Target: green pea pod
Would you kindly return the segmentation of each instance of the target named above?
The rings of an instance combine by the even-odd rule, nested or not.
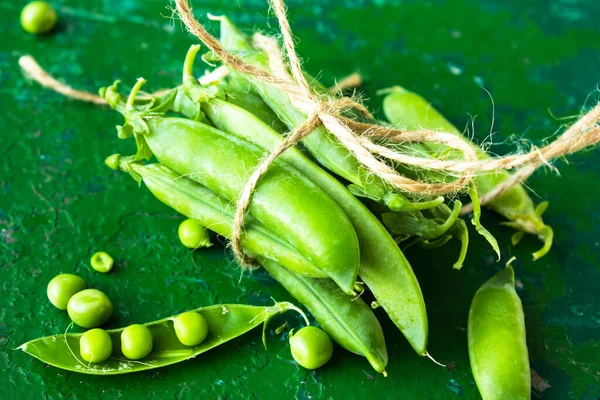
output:
[[[199,221],[201,225],[227,238],[231,238],[234,214],[234,210],[227,206],[227,202],[205,187],[177,174],[163,165],[157,164],[142,165],[136,162],[128,162],[127,158],[114,155],[106,159],[106,164],[116,170],[120,170],[130,173],[138,182],[143,181],[149,190],[163,203],[189,218]],[[291,270],[300,272],[306,275],[317,278],[323,278],[327,276],[286,242],[278,238],[250,217],[248,217],[245,234],[242,238],[242,246],[253,254],[261,255],[276,261]]]
[[[280,133],[287,131],[287,127],[285,125],[272,110],[253,90],[247,81],[238,81],[224,79],[212,84],[219,89],[214,94],[215,98],[218,95],[227,101],[247,110],[259,118],[273,129]],[[176,97],[170,110],[187,118],[197,120],[206,123],[206,119],[199,109],[197,104],[186,95],[183,90],[178,90]],[[164,102],[172,95],[171,91],[158,100]]]
[[[478,388],[484,400],[529,400],[531,396],[531,379],[529,363],[523,310],[521,302],[514,288],[514,270],[508,265],[506,268],[488,281],[476,292],[470,308],[468,326],[468,342],[471,367]]]
[[[152,333],[153,347],[149,355],[141,360],[135,361],[125,358],[121,352],[121,334],[124,328],[108,330],[113,346],[112,354],[107,360],[97,364],[86,363],[79,355],[79,344],[82,334],[60,334],[39,338],[23,344],[18,348],[47,364],[63,369],[85,374],[100,375],[115,375],[147,370],[166,366],[188,360],[246,333],[258,326],[267,323],[271,318],[288,310],[298,310],[292,303],[280,302],[270,307],[233,304],[217,305],[191,310],[202,315],[207,322],[208,332],[206,339],[196,346],[185,346],[177,338],[172,321],[175,316],[144,324]]]
[[[516,184],[504,193],[489,202],[486,206],[508,219],[507,225],[520,231],[536,235],[545,244],[542,248],[533,254],[534,260],[543,257],[551,248],[553,237],[553,232],[550,226],[544,224],[541,215],[548,204],[536,208],[522,184]],[[391,123],[400,125],[408,129],[438,129],[464,138],[458,129],[454,126],[437,111],[427,101],[417,94],[406,90],[400,87],[385,89],[388,93],[383,100],[383,110],[387,118]],[[479,194],[484,194],[511,177],[510,173],[504,170],[499,170],[488,174],[480,175],[475,178],[476,189]],[[428,142],[429,147],[435,152],[450,157],[459,157],[459,154],[443,145]],[[491,157],[485,151],[474,145],[478,158],[485,159]]]
[[[358,240],[353,226],[336,202],[305,176],[283,161],[276,160],[261,179],[254,192],[248,213],[269,230],[289,243],[340,286],[345,293],[352,294],[359,266],[359,253]],[[210,126],[196,121],[178,118],[162,117],[159,112],[171,106],[162,104],[139,112],[129,106],[144,81],[138,81],[126,105],[122,104],[114,86],[107,89],[105,93],[109,104],[126,115],[127,125],[135,133],[139,149],[147,149],[164,165],[176,172],[207,187],[221,197],[233,202],[237,200],[251,173],[260,163],[265,154],[263,150],[247,142],[226,134]]]
[[[297,149],[293,147],[282,154],[280,158],[297,169],[333,198],[346,214],[355,228],[360,243],[360,266],[359,275],[416,351],[421,355],[427,355],[428,324],[424,301],[418,282],[410,265],[391,236],[372,213],[346,189],[344,185],[312,162]],[[231,135],[250,142],[265,150],[272,151],[283,141],[282,137],[259,119],[243,109],[218,98],[202,103],[202,109],[212,124]]]
[[[319,323],[338,344],[350,351],[366,357],[376,371],[383,372],[387,363],[387,352],[382,330],[376,318],[369,307],[359,298],[353,299],[344,294],[332,280],[309,278],[292,272],[293,268],[280,266],[278,263],[286,262],[292,265],[302,262],[302,257],[276,239],[273,234],[267,231],[254,221],[249,221],[246,228],[247,232],[242,241],[244,248],[254,254],[262,255],[261,263],[270,274],[279,282],[299,301],[305,305]],[[232,210],[224,206],[224,202],[212,192],[198,184],[176,174],[165,167],[158,164],[142,165],[138,163],[129,163],[117,156],[110,156],[106,163],[113,168],[127,171],[135,177],[141,178],[153,194],[162,202],[179,212],[198,221],[208,228],[226,237],[230,237],[233,217]]]
[[[444,201],[443,196],[423,202],[411,202],[407,197],[395,190],[381,179],[365,170],[351,152],[341,145],[337,139],[323,127],[319,127],[309,135],[305,137],[302,141],[308,150],[317,161],[326,168],[349,181],[357,187],[353,189],[354,194],[370,198],[387,205],[391,210],[398,211],[428,209],[440,204]],[[288,95],[279,89],[255,78],[243,76],[235,72],[230,73],[242,80],[246,78],[263,99],[275,112],[280,119],[291,129],[298,127],[306,121],[307,115],[296,108]],[[226,16],[214,17],[221,21],[221,36],[220,41],[225,49],[238,55],[247,63],[261,68],[270,71],[269,60],[265,54],[252,47],[247,36],[238,30]],[[309,79],[313,89],[320,94],[328,91],[314,79]]]
[[[384,374],[388,359],[384,336],[380,324],[369,306],[359,298],[352,299],[340,291],[331,280],[310,278],[298,275],[284,268],[270,260],[262,260],[261,264],[273,277],[310,311],[322,328],[340,345],[349,351],[366,357],[376,371]]]
[[[243,81],[236,85],[229,82],[219,85],[226,95],[226,100],[238,106],[247,110],[259,118],[277,132],[282,133],[287,131],[286,125],[280,120],[272,109],[268,107],[261,97],[253,91],[252,87],[247,82]]]

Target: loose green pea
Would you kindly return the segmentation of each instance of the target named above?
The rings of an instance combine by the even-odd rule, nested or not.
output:
[[[57,14],[54,8],[48,3],[44,1],[33,1],[25,6],[22,11],[20,17],[21,24],[24,30],[33,34],[40,34],[48,32],[53,29],[57,21]]]
[[[209,231],[195,219],[185,219],[179,226],[178,231],[178,235],[181,242],[186,248],[194,249],[213,246],[210,240]]]
[[[74,323],[84,328],[95,328],[105,323],[112,314],[113,308],[112,304],[108,297],[101,291],[94,289],[87,289],[74,294],[68,302],[67,309],[69,316]]]
[[[103,329],[96,328],[88,331],[83,334],[80,339],[80,352],[81,358],[90,363],[99,363],[104,361],[109,358],[112,352],[112,341],[109,334]]]
[[[196,312],[190,311],[178,315],[173,321],[176,335],[180,342],[186,346],[194,346],[200,344],[206,337],[208,333],[208,326],[204,317],[200,314]]]
[[[108,273],[112,268],[114,264],[114,260],[110,255],[105,252],[97,252],[92,256],[91,260],[91,264],[92,268],[98,272],[104,273]]]
[[[320,328],[312,326],[306,326],[300,330],[290,338],[290,348],[294,359],[298,364],[307,369],[316,369],[324,365],[331,359],[333,351],[333,345],[331,340],[327,334]]]
[[[75,294],[85,289],[86,285],[81,277],[71,274],[60,274],[53,278],[49,283],[47,289],[47,296],[51,303],[56,307],[62,310],[66,310],[70,298]]]
[[[124,329],[121,335],[121,349],[124,356],[133,360],[138,360],[144,358],[151,352],[153,345],[151,332],[145,325],[135,324]]]

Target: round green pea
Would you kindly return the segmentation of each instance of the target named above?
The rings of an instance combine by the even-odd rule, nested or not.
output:
[[[290,347],[293,358],[299,365],[307,369],[315,369],[321,367],[329,361],[333,353],[333,345],[331,340],[327,334],[320,328],[312,326],[306,326],[300,330],[289,339]]]
[[[54,306],[62,310],[66,310],[70,298],[75,294],[85,289],[86,285],[81,277],[71,274],[60,274],[53,278],[49,283],[47,287],[47,297]]]
[[[23,28],[26,31],[33,34],[39,34],[46,33],[53,29],[57,21],[57,14],[54,8],[48,3],[44,1],[33,1],[25,6],[22,10],[20,17],[20,21]]]
[[[189,311],[179,315],[173,319],[175,333],[180,342],[186,346],[195,346],[202,342],[206,337],[208,333],[208,326],[204,317],[197,312]]]
[[[74,294],[68,302],[67,309],[69,316],[74,323],[84,328],[95,328],[105,323],[112,314],[113,308],[112,304],[108,297],[101,291],[94,289],[87,289]]]
[[[99,363],[104,361],[109,358],[112,352],[112,341],[109,334],[103,329],[96,328],[85,332],[80,339],[80,354],[82,359],[91,363]]]
[[[135,324],[124,329],[121,335],[121,349],[124,356],[133,360],[138,360],[144,358],[151,352],[153,345],[151,332],[145,325]]]
[[[114,260],[110,255],[105,252],[97,252],[92,256],[91,260],[91,264],[92,268],[98,272],[105,273],[109,272],[112,268],[114,264]]]
[[[213,246],[212,245],[209,232],[199,221],[192,219],[185,219],[179,226],[178,231],[178,235],[181,242],[186,248],[194,249]]]

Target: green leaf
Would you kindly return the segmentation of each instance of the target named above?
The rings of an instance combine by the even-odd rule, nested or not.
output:
[[[134,134],[135,138],[137,147],[137,151],[135,157],[134,155],[133,161],[149,160],[152,158],[153,154],[145,139],[143,135],[139,134]]]

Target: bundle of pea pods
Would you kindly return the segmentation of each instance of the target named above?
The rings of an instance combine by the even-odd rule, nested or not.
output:
[[[428,320],[420,285],[400,248],[407,244],[431,248],[442,246],[454,237],[462,246],[454,268],[460,269],[468,249],[468,233],[465,221],[459,217],[461,201],[400,192],[370,173],[322,126],[302,140],[302,149],[291,147],[271,165],[253,192],[240,241],[245,253],[257,262],[311,313],[326,334],[347,351],[363,356],[377,372],[384,373],[388,359],[384,335],[372,308],[381,307],[419,355],[427,356]],[[284,134],[302,124],[307,118],[279,88],[232,70],[213,79],[197,79],[192,70],[200,45],[191,46],[184,62],[183,83],[159,97],[140,93],[144,80],[140,78],[127,96],[118,91],[118,82],[100,91],[111,107],[125,116],[125,123],[117,128],[120,139],[135,138],[138,150],[134,156],[111,155],[105,162],[110,168],[128,173],[144,185],[157,199],[191,220],[195,230],[190,247],[202,246],[204,227],[228,239],[232,236],[236,203],[250,175],[263,159],[284,140]],[[530,399],[530,378],[522,306],[514,288],[514,272],[509,265],[476,292],[469,315],[468,341],[472,372],[484,399]],[[155,347],[139,364],[114,357],[93,365],[82,363],[73,354],[50,364],[84,373],[115,374],[163,366],[188,359],[260,325],[274,315],[295,307],[286,302],[267,307],[236,305],[212,306],[194,311],[204,316],[207,326],[206,340],[190,345],[172,333],[172,317],[144,325],[151,329]],[[534,254],[535,259],[547,254],[552,242],[552,230],[541,219],[547,203],[536,206],[519,183],[486,205],[508,219],[506,224],[516,229],[512,242],[516,242],[527,232],[543,240],[543,248]],[[397,86],[388,90],[382,107],[389,124],[410,129],[429,128],[462,135],[422,97]],[[252,65],[269,71],[269,58],[225,17],[220,17],[222,46]],[[498,246],[492,235],[481,225],[479,197],[512,176],[508,172],[500,171],[477,177],[468,194],[473,205],[472,222],[498,254]],[[295,359],[306,368],[318,368],[331,357],[331,345],[305,346]],[[402,146],[401,150],[443,158],[460,157],[454,151],[437,143]],[[44,346],[57,347],[55,337],[37,339],[22,346],[23,350],[47,362]],[[443,180],[450,177],[397,165],[398,171],[407,176]],[[79,347],[81,334],[65,334],[64,345],[70,349]],[[376,300],[367,305],[359,294],[368,289]],[[326,89],[311,78],[314,92],[325,93]],[[107,331],[116,343],[122,330]],[[481,159],[489,155],[473,145]]]

